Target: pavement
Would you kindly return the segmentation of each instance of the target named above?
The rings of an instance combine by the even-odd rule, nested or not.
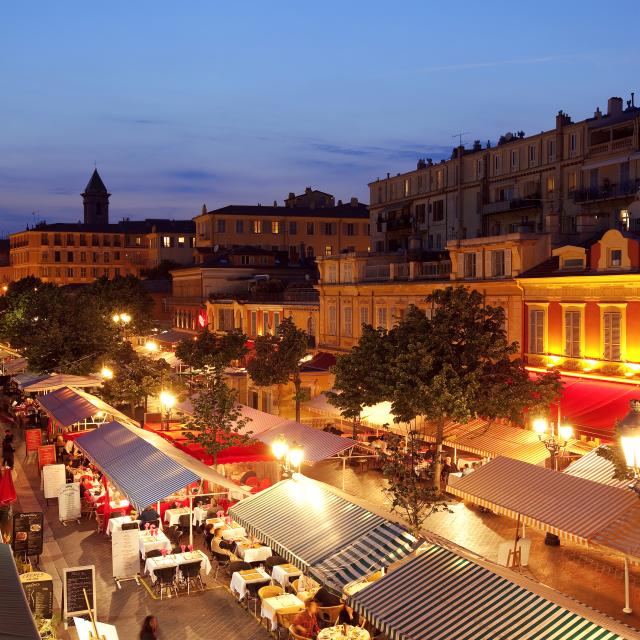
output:
[[[640,630],[640,567],[632,565],[630,575],[632,614],[624,614],[624,566],[622,557],[601,550],[563,541],[559,547],[544,545],[545,533],[527,526],[525,534],[532,542],[529,565],[521,569],[523,574],[623,623]],[[515,540],[516,521],[506,517],[482,512],[474,505],[467,505],[451,496],[450,508],[452,513],[438,512],[431,515],[425,523],[424,534],[433,533],[491,561],[497,561],[499,543]],[[372,470],[361,471],[347,466],[344,478],[344,491],[388,511],[390,506],[384,494],[384,481],[380,472]],[[315,465],[304,472],[307,475],[342,489],[342,463],[330,460]]]

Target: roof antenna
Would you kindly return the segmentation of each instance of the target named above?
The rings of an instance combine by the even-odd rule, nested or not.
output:
[[[457,137],[459,140],[459,144],[458,146],[462,147],[462,137],[463,135],[467,135],[471,132],[462,132],[454,134],[450,137],[455,138]]]

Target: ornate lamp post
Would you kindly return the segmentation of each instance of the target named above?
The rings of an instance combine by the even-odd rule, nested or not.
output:
[[[557,471],[557,459],[559,455],[563,453],[569,440],[573,434],[573,430],[571,426],[558,423],[557,436],[554,432],[554,424],[548,422],[546,418],[538,418],[533,421],[533,428],[539,439],[545,446],[550,453],[551,463],[551,468]]]
[[[280,434],[273,442],[271,446],[273,453],[277,460],[281,461],[283,465],[283,476],[288,477],[295,471],[299,472],[300,466],[304,458],[304,450],[300,445],[294,442],[290,445],[287,441],[284,435]]]
[[[131,321],[131,317],[128,313],[122,312],[124,313],[117,313],[112,316],[113,322],[118,325],[122,333],[123,340],[126,339],[126,327]]]
[[[169,423],[171,412],[171,410],[175,404],[176,400],[174,395],[167,391],[164,390],[159,393],[159,398],[161,410],[161,429],[164,430],[169,428]]]

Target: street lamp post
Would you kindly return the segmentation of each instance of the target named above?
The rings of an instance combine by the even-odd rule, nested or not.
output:
[[[550,453],[551,467],[553,470],[557,470],[557,459],[559,455],[563,453],[569,440],[573,434],[573,430],[571,426],[567,425],[563,425],[558,420],[557,435],[554,430],[554,422],[549,423],[545,418],[536,418],[533,423],[533,428],[539,439],[545,446]]]
[[[126,338],[126,327],[131,321],[131,316],[127,313],[124,312],[120,313],[115,313],[112,317],[113,322],[118,325],[121,331],[122,335],[122,339],[125,340]]]
[[[288,477],[295,471],[299,472],[301,464],[304,458],[304,451],[302,447],[295,442],[289,444],[284,436],[281,434],[272,442],[272,451],[277,460],[281,462],[283,466],[283,476]]]
[[[167,391],[161,391],[159,396],[161,412],[161,430],[169,429],[169,424],[171,412],[172,408],[175,404],[176,399],[174,395]]]

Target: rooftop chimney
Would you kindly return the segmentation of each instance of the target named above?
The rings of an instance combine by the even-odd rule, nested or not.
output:
[[[310,187],[306,187],[305,190],[305,194],[308,194],[312,192],[312,188]]]
[[[352,197],[350,200],[350,206],[355,208],[356,207],[358,206],[358,198],[356,197]]]
[[[616,115],[622,112],[623,106],[623,102],[622,98],[618,97],[612,97],[608,99],[607,111],[607,115]]]

